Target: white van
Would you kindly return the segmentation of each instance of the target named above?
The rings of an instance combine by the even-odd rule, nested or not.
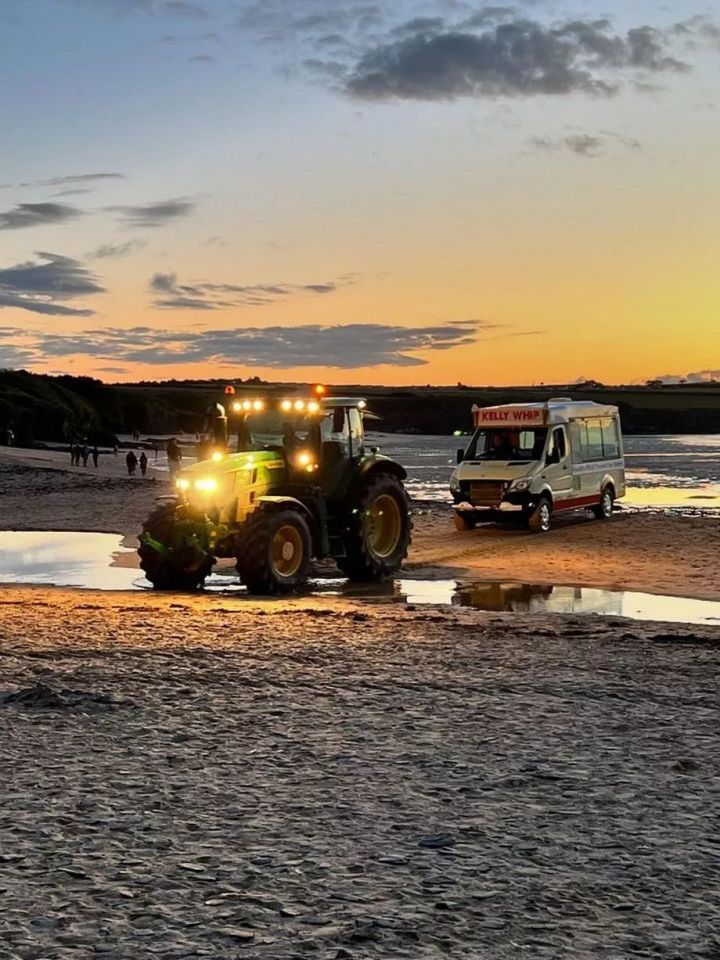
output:
[[[588,402],[576,402],[568,398],[557,398],[544,403],[514,404],[483,408],[472,406],[475,432],[467,448],[458,450],[458,465],[452,474],[450,483],[457,529],[468,530],[482,522],[512,519],[523,520],[533,531],[544,532],[550,531],[553,515],[581,509],[591,509],[598,519],[608,519],[612,514],[614,501],[625,495],[625,470],[620,419],[617,407]]]

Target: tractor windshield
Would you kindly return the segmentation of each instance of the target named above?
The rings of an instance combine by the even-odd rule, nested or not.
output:
[[[302,443],[312,443],[312,432],[318,432],[320,417],[309,417],[302,414],[286,413],[274,410],[248,415],[238,426],[238,449],[246,451],[281,449],[289,450]]]

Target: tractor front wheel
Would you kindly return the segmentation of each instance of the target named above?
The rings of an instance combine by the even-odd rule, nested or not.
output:
[[[202,585],[211,571],[215,561],[206,548],[202,531],[189,521],[178,518],[176,504],[165,504],[153,511],[143,525],[138,552],[141,568],[156,590],[193,590]]]
[[[307,522],[301,513],[291,508],[268,512],[261,512],[252,522],[240,545],[237,560],[237,570],[242,581],[251,593],[264,594],[289,593],[302,587],[308,579],[312,550],[310,529]]]
[[[407,495],[401,482],[388,473],[368,479],[349,518],[349,526],[345,538],[345,556],[337,559],[338,568],[351,580],[358,582],[376,581],[393,574],[399,569],[407,556],[411,541],[412,526]]]

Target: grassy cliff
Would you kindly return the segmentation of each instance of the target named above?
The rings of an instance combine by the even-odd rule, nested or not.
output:
[[[225,381],[175,382],[108,385],[92,378],[37,375],[22,371],[0,371],[0,442],[7,427],[13,430],[18,444],[64,439],[81,435],[100,442],[111,442],[114,435],[137,430],[145,435],[195,433],[202,429],[203,413],[209,401],[221,399]],[[619,405],[626,433],[720,433],[720,385],[695,385],[664,387],[521,388],[424,387],[396,388],[348,385],[331,388],[335,394],[367,396],[370,408],[383,418],[376,426],[389,431],[445,434],[470,427],[470,406],[475,402],[483,405],[538,400],[561,395]],[[270,392],[278,396],[302,388],[302,384],[238,384],[238,393]]]

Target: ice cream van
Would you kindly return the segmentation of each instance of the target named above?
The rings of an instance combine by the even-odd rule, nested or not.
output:
[[[579,510],[591,510],[598,519],[610,519],[616,500],[625,495],[625,470],[620,418],[617,407],[557,397],[546,402],[472,408],[475,431],[467,448],[458,450],[458,465],[451,475],[450,489],[454,502],[455,523],[459,530],[468,530],[483,522],[513,519],[522,521],[534,532],[549,532],[555,516]]]

